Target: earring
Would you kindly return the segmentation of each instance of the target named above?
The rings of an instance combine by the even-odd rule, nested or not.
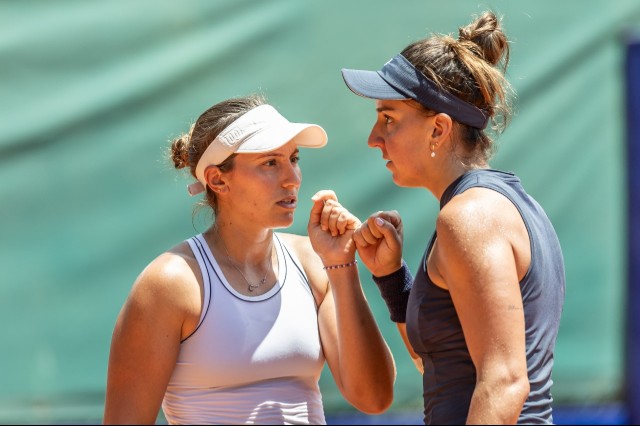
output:
[[[431,151],[432,151],[430,155],[432,157],[430,158],[435,158],[436,155],[435,150],[436,146],[437,145],[433,144],[431,146]]]

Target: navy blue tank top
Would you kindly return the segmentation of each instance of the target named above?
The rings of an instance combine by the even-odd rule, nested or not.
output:
[[[528,271],[520,283],[525,319],[526,354],[530,392],[519,417],[518,424],[549,424],[553,423],[551,395],[553,356],[565,294],[565,276],[562,252],[556,233],[546,214],[536,201],[526,193],[517,177],[511,173],[483,169],[469,171],[453,182],[444,193],[440,202],[441,209],[455,196],[472,187],[482,187],[497,191],[509,199],[516,207],[520,213],[528,232],[531,248],[531,263]],[[407,310],[407,330],[409,339],[414,349],[421,357],[424,365],[423,388],[425,424],[465,424],[476,380],[476,371],[468,351],[461,326],[449,292],[435,285],[430,279],[426,271],[426,261],[436,239],[434,232],[416,275],[409,298]]]

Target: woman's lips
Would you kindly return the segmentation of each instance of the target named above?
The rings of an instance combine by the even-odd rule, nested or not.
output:
[[[277,204],[282,207],[288,209],[295,209],[297,205],[297,200],[294,198],[290,198],[279,201]]]

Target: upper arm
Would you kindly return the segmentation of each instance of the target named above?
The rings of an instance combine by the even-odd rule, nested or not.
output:
[[[194,301],[184,289],[193,286],[193,275],[184,260],[172,254],[163,254],[148,266],[137,279],[117,319],[113,333],[109,360],[104,422],[109,423],[154,423],[156,419],[166,388],[176,362],[179,350],[183,327],[188,311],[194,307]]]
[[[441,211],[437,221],[438,249],[438,269],[447,285],[461,323],[468,348],[478,374],[478,381],[490,376],[502,378],[509,375],[526,373],[524,312],[518,277],[519,275],[515,251],[523,222],[514,206],[505,198],[492,191],[493,195],[481,194],[487,189],[475,189],[456,197]]]

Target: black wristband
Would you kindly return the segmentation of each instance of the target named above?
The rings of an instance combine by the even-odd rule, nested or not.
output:
[[[382,297],[385,302],[390,313],[390,320],[397,323],[406,323],[406,313],[409,294],[413,284],[413,276],[404,259],[400,269],[388,275],[380,277],[372,276],[373,280],[379,288]]]

